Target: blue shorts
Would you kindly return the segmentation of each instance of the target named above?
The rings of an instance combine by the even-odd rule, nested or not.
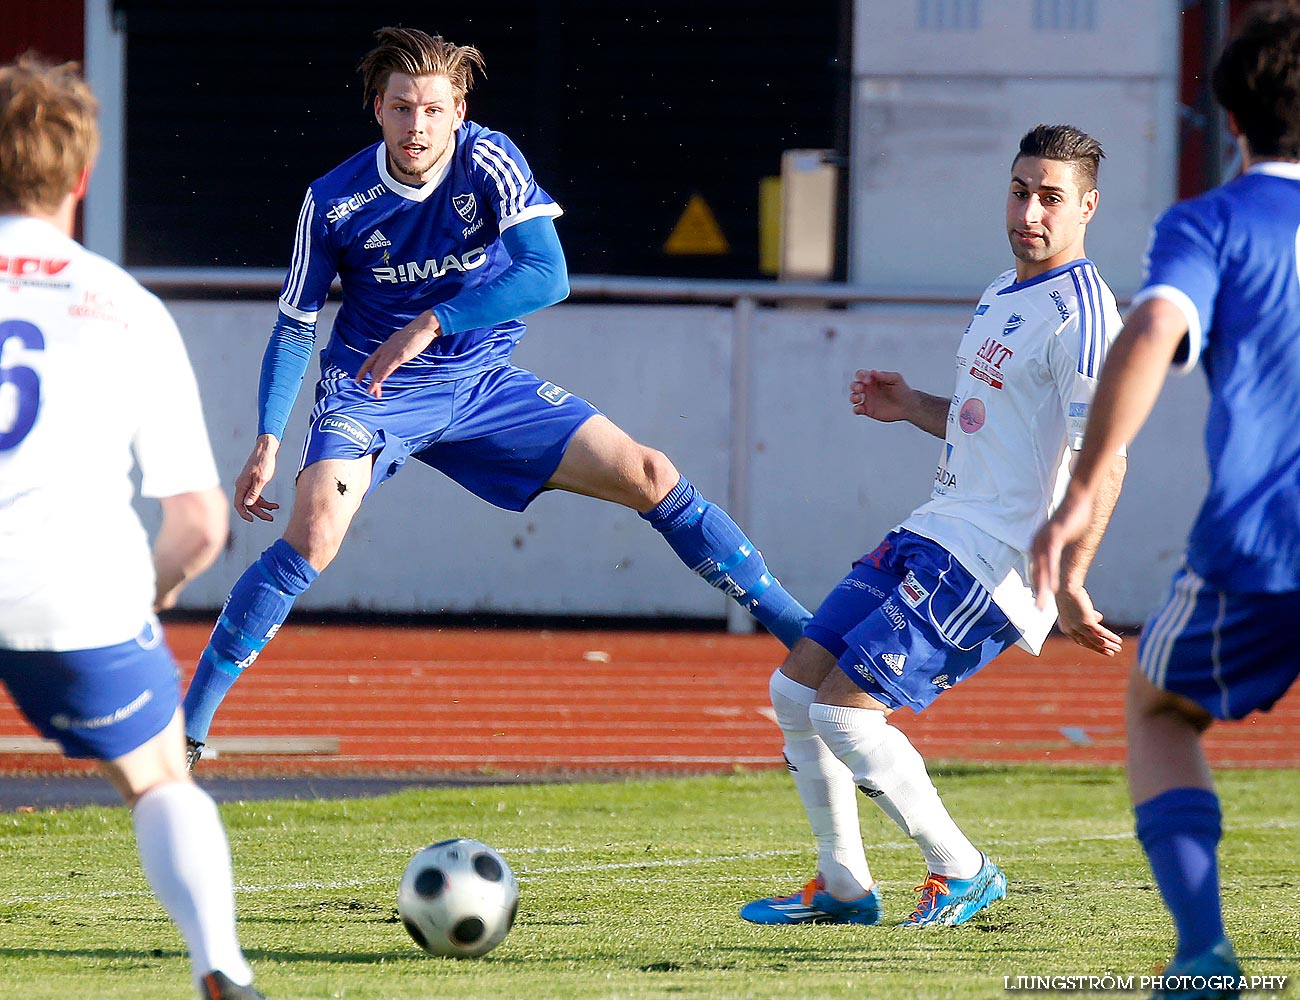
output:
[[[1300,619],[1300,593],[1231,594],[1211,587],[1185,564],[1173,576],[1171,595],[1146,623],[1139,642],[1138,660],[1141,671],[1156,687],[1192,699],[1218,720],[1242,719],[1252,711],[1268,711],[1300,676],[1300,658],[1290,624]]]
[[[874,551],[861,559],[822,603],[803,634],[837,657],[840,668],[869,695],[891,709],[907,707],[919,713],[942,692],[972,675],[1019,639],[1020,633],[983,588],[944,547],[904,529],[891,533]]]
[[[0,650],[0,677],[19,709],[44,738],[59,742],[68,757],[114,760],[146,743],[165,729],[180,705],[180,685],[178,668],[164,640],[160,624],[147,625],[137,638],[114,646],[62,652]]]
[[[518,367],[502,366],[462,379],[400,389],[384,388],[381,400],[368,395],[364,386],[338,368],[329,367],[317,386],[316,398],[299,470],[324,459],[355,459],[372,454],[376,456],[370,490],[394,475],[409,456],[441,472],[481,498],[506,510],[522,511],[541,492],[557,468],[576,429],[600,411],[585,400]]]

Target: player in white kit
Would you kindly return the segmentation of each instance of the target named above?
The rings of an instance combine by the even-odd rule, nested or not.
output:
[[[1084,576],[1122,481],[1124,459],[1116,458],[1108,505],[1100,505],[1094,533],[1071,549],[1067,582],[1052,613],[1037,610],[1027,576],[1026,554],[1035,529],[1065,485],[1074,448],[1080,444],[1096,377],[1120,322],[1113,297],[1083,249],[1085,230],[1097,207],[1096,174],[1102,151],[1096,140],[1072,126],[1039,126],[1024,136],[1012,165],[1006,216],[1008,237],[1017,264],[986,288],[958,347],[954,392],[942,397],[912,389],[897,372],[860,371],[849,389],[854,411],[883,422],[904,420],[944,441],[930,498],[861,560],[825,600],[771,684],[772,703],[785,739],[784,754],[818,843],[818,872],[799,893],[753,901],[741,909],[743,919],[762,924],[829,923],[875,924],[881,919],[881,897],[864,856],[854,786],[875,801],[918,846],[928,864],[918,902],[905,927],[962,924],[1006,893],[1006,876],[970,842],[947,813],[916,749],[887,719],[900,706],[919,712],[1014,643],[1038,652],[1059,611],[1062,630],[1082,645],[1108,656],[1120,649],[1120,638],[1104,627],[1084,588]]]
[[[214,801],[192,782],[186,770],[178,672],[154,612],[172,606],[185,583],[212,564],[227,535],[227,514],[191,368],[177,328],[162,303],[117,267],[72,240],[76,205],[84,194],[98,142],[95,99],[73,65],[52,66],[28,56],[0,70],[0,679],[31,724],[71,757],[97,759],[131,811],[140,858],[150,886],[185,938],[197,991],[206,1000],[261,999],[236,936],[231,863],[225,835]],[[161,500],[163,520],[153,548],[132,506],[132,457],[142,476],[142,494]]]

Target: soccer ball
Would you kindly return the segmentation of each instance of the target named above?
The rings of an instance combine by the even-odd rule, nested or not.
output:
[[[419,851],[407,865],[398,889],[398,913],[409,934],[420,947],[434,955],[464,958],[482,956],[500,944],[513,925],[519,900],[518,881],[499,852],[478,840],[459,838],[438,842]]]

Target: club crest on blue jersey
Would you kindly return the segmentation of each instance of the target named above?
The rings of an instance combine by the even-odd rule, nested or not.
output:
[[[473,193],[454,195],[452,201],[455,209],[462,219],[468,223],[473,221],[476,211],[476,201]]]
[[[1003,329],[1003,336],[1009,336],[1012,334],[1025,323],[1024,317],[1017,313],[1012,313],[1008,318]]]

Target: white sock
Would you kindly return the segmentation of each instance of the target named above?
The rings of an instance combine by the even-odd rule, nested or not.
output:
[[[216,805],[209,795],[190,781],[174,781],[156,786],[139,797],[132,811],[138,850],[144,872],[153,892],[179,929],[188,948],[195,982],[210,971],[220,970],[237,984],[245,985],[252,982],[252,970],[245,959],[236,936],[232,868],[226,835]]]
[[[818,869],[830,894],[841,899],[853,899],[866,893],[873,883],[863,848],[855,787],[852,773],[828,748],[812,727],[808,712],[817,692],[777,670],[772,676],[769,688],[775,715],[785,737],[784,754],[818,846]]]
[[[808,710],[812,725],[832,752],[851,770],[855,782],[920,847],[931,873],[962,879],[973,877],[983,865],[983,858],[950,817],[928,775],[923,759],[901,731],[889,725],[884,714],[877,710],[815,704]]]

